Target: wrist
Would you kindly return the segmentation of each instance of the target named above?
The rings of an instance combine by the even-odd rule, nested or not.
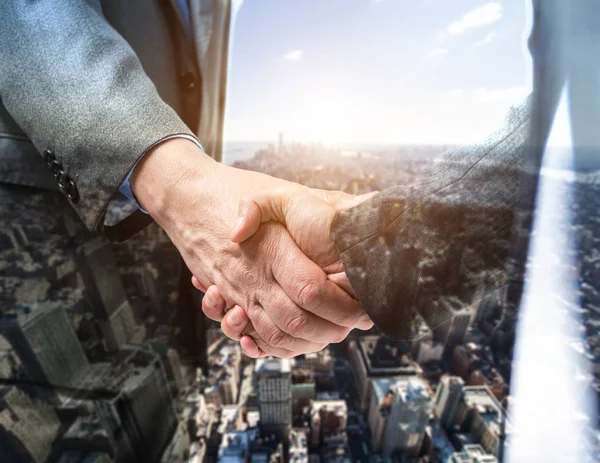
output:
[[[182,188],[182,183],[189,183],[198,184],[203,178],[211,175],[210,173],[218,164],[201,150],[197,145],[190,140],[182,138],[175,138],[159,144],[146,153],[133,172],[130,181],[132,190],[140,205],[156,220],[168,212],[172,203],[177,190]]]

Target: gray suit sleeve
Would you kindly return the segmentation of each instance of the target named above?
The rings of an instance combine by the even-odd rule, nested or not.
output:
[[[359,300],[376,325],[385,333],[395,338],[412,339],[419,337],[427,329],[433,329],[450,319],[462,308],[480,299],[502,283],[509,250],[530,118],[530,99],[511,110],[502,128],[481,144],[449,152],[420,176],[414,184],[394,187],[383,191],[372,199],[354,208],[338,213],[334,220],[332,235],[350,282]]]
[[[28,136],[43,157],[45,150],[51,150],[77,188],[76,198],[70,198],[73,206],[89,229],[102,228],[107,204],[139,156],[164,137],[180,133],[193,135],[172,109],[161,100],[153,84],[144,72],[134,51],[104,18],[98,1],[45,0],[34,2],[24,2],[20,0],[1,0],[0,9],[0,97],[10,114]]]

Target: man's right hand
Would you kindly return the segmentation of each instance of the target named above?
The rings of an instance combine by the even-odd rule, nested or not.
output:
[[[321,350],[326,344],[342,340],[353,327],[364,321],[366,315],[360,304],[330,280],[322,269],[302,253],[284,226],[277,224],[267,224],[242,244],[233,243],[229,238],[237,216],[238,205],[242,197],[278,188],[301,191],[304,187],[258,173],[239,170],[214,162],[188,140],[174,139],[163,143],[147,154],[136,168],[131,179],[132,188],[139,202],[165,231],[181,254],[186,264],[201,286],[217,285],[228,307],[239,306],[244,307],[255,331],[257,344],[264,354],[286,356]]]

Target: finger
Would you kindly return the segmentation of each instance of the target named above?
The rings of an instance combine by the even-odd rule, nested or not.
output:
[[[234,243],[240,243],[251,237],[257,231],[261,224],[271,221],[277,221],[285,224],[285,220],[284,205],[289,197],[289,192],[285,190],[276,188],[264,193],[258,194],[251,197],[240,200],[239,209],[239,215],[233,232],[230,238]]]
[[[362,322],[359,322],[355,328],[361,330],[366,331],[374,327],[374,323],[366,313],[361,321]]]
[[[200,291],[205,292],[206,292],[207,288],[194,276],[192,276],[191,281],[193,286]]]
[[[218,289],[214,284],[207,289],[202,300],[202,312],[210,319],[219,322],[222,320],[226,312],[226,302]]]
[[[252,326],[260,339],[266,343],[266,346],[259,344],[262,350],[268,351],[268,347],[300,353],[309,353],[316,352],[322,349],[327,344],[322,342],[316,343],[305,340],[300,338],[296,338],[281,330],[271,319],[262,307],[258,304],[251,304],[247,309],[247,316],[251,321]],[[224,319],[222,325],[229,322],[229,312]],[[239,340],[242,334],[248,334],[240,332]],[[256,341],[259,340],[253,336]],[[227,327],[228,331],[231,328]]]
[[[256,345],[258,350],[250,351],[247,353],[260,356],[270,355],[282,358],[290,358],[300,354],[300,352],[295,352],[287,349],[269,345],[260,335],[249,320],[244,310],[240,306],[236,305],[229,311],[221,323],[221,327],[225,335],[234,340],[240,340],[244,337],[250,336]],[[240,332],[240,326],[244,326],[244,329]],[[248,339],[243,342],[248,343]]]
[[[240,345],[245,355],[251,358],[259,358],[267,355],[258,346],[251,336],[247,335],[243,335],[240,340]]]
[[[354,298],[356,298],[354,291],[350,284],[345,272],[341,272],[327,275],[327,278],[332,281],[341,288]],[[361,330],[368,330],[372,328],[374,324],[370,317],[365,313],[355,328]]]
[[[256,233],[262,222],[265,222],[269,220],[263,220],[263,214],[258,204],[251,200],[241,200],[239,208],[240,210],[238,218],[233,232],[230,238],[232,242],[241,243],[249,238]],[[267,213],[264,218],[268,217]]]
[[[266,297],[265,301],[260,300],[262,307],[250,308],[248,315],[254,321],[252,310],[264,311],[276,327],[294,338],[302,339],[316,344],[331,343],[337,343],[344,339],[349,333],[349,329],[335,324],[310,312],[299,307],[283,292],[279,286],[274,283],[272,290]]]
[[[327,275],[327,278],[341,288],[347,293],[351,296],[356,299],[356,295],[347,277],[346,273],[342,271],[342,272]]]
[[[230,310],[225,315],[222,319],[221,326],[224,334],[231,339],[236,341],[240,340],[244,332],[250,324],[250,320],[247,315],[244,309],[237,305]]]
[[[288,351],[284,349],[275,349],[269,346],[267,346],[264,350],[258,346],[258,345],[252,337],[248,335],[244,335],[240,340],[240,344],[242,348],[243,353],[249,357],[254,358],[261,358],[265,357],[270,356],[281,358],[290,358],[295,357],[302,354],[296,352]]]
[[[261,349],[252,337],[248,335],[244,335],[240,340],[240,344],[245,355],[252,358],[260,358],[265,357],[270,355],[277,356],[277,355],[268,353]],[[280,358],[289,358],[294,357],[301,354],[287,351],[289,352],[285,352],[284,357]]]
[[[332,281],[328,280],[324,271],[308,258],[295,246],[289,245],[286,253],[281,252],[277,253],[272,265],[273,276],[284,291],[296,305],[336,325],[349,328],[353,328],[361,321],[364,311],[360,304]]]

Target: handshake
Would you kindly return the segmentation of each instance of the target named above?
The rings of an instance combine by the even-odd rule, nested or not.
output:
[[[281,227],[268,224],[278,223],[284,226],[296,245],[280,249],[276,259],[280,262],[281,270],[290,273],[281,279],[283,287],[292,289],[291,294],[282,294],[277,298],[260,302],[253,298],[243,307],[238,304],[229,306],[216,284],[206,288],[194,275],[191,282],[196,288],[205,292],[201,308],[207,317],[220,322],[224,333],[233,340],[239,340],[245,354],[255,358],[269,355],[288,357],[321,350],[328,344],[342,341],[353,328],[369,330],[373,323],[358,302],[346,276],[330,234],[334,217],[337,211],[352,207],[368,199],[376,193],[371,193],[355,197],[346,193],[320,190],[294,185],[284,185],[240,200],[239,215],[230,238],[232,242],[242,244],[254,236],[262,226],[267,234],[270,226],[277,230]]]
[[[213,161],[188,140],[176,139],[160,144],[140,162],[131,179],[132,188],[139,202],[165,231],[180,253],[193,276],[192,284],[205,293],[202,310],[209,318],[221,322],[224,333],[231,338],[240,341],[244,353],[251,357],[271,356],[288,357],[321,350],[328,344],[342,341],[353,328],[368,329],[374,325],[357,299],[346,276],[331,235],[332,226],[336,213],[367,200],[376,193],[357,197],[341,192],[332,192],[313,189],[258,173],[233,168]]]

